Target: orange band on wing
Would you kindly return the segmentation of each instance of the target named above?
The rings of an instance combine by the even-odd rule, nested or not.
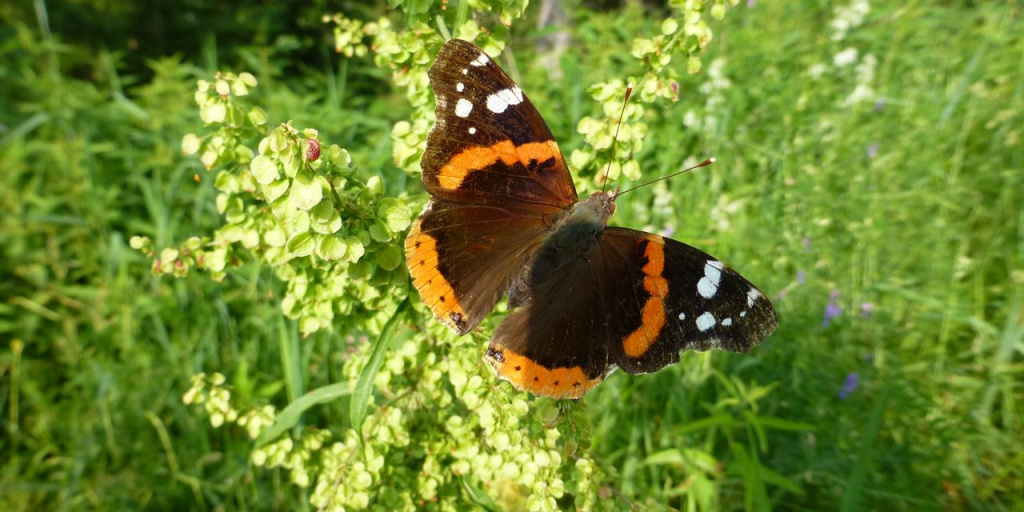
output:
[[[431,309],[439,321],[460,334],[465,333],[465,312],[455,295],[453,287],[441,273],[438,266],[438,255],[436,239],[428,234],[421,232],[419,220],[417,220],[406,239],[405,247],[407,264],[415,287],[419,292],[421,298]]]
[[[537,396],[548,397],[556,399],[574,399],[579,398],[602,381],[603,376],[594,379],[588,378],[579,366],[555,368],[549,369],[527,357],[514,352],[506,348],[495,349],[491,348],[483,358],[494,370],[498,377],[511,383],[518,389],[527,391]]]
[[[543,162],[552,158],[558,159],[560,152],[558,146],[553,140],[523,144],[516,147],[511,140],[504,140],[491,146],[470,148],[459,153],[440,169],[437,178],[439,184],[442,188],[450,190],[457,190],[472,172],[481,170],[500,161],[507,165],[520,163],[526,166],[532,161]]]
[[[665,299],[668,293],[668,281],[662,276],[664,269],[664,240],[660,237],[649,237],[644,252],[647,262],[643,268],[645,276],[643,283],[644,288],[649,296],[642,309],[641,325],[624,339],[623,346],[626,355],[630,357],[639,357],[645,354],[652,344],[658,337],[666,322]]]

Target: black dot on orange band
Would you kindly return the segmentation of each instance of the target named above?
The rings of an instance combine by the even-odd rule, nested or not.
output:
[[[559,381],[557,380],[553,382],[554,386],[558,386],[559,385]]]
[[[578,388],[581,384],[580,382],[575,382],[573,385],[574,388]]]
[[[519,371],[521,370],[521,366],[516,366],[515,369],[515,371]]]
[[[439,299],[442,303],[446,301],[445,296],[441,295]]]
[[[421,265],[424,265],[425,264],[425,260],[421,259],[420,262]]]
[[[414,245],[416,249],[420,248],[421,244],[421,242],[417,241]]]
[[[533,380],[536,382],[539,381],[539,377],[535,376]]]

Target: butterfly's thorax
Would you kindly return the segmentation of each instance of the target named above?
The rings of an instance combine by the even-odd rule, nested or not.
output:
[[[586,256],[593,244],[597,242],[610,217],[614,213],[615,205],[611,196],[602,192],[596,192],[587,199],[576,203],[561,217],[556,222],[551,237],[546,245],[548,249],[556,251],[560,255],[560,259],[573,259]]]
[[[615,207],[612,196],[598,191],[587,199],[574,204],[550,222],[551,230],[532,260],[526,265],[513,281],[509,289],[510,307],[514,308],[529,301],[533,287],[539,282],[544,281],[564,267],[582,258],[588,258],[593,248],[597,246],[610,216],[614,213]]]
[[[576,203],[554,223],[554,230],[539,253],[533,267],[534,278],[540,277],[580,258],[586,258],[599,241],[610,217],[614,213],[615,205],[611,196],[602,192],[596,192],[587,199]]]

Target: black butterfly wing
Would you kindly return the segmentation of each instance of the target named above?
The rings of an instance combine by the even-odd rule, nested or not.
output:
[[[774,330],[778,318],[769,300],[747,280],[703,252],[679,242],[643,232],[620,228],[606,228],[587,256],[564,263],[557,270],[533,268],[530,299],[498,326],[485,357],[500,377],[536,395],[557,398],[577,398],[596,385],[616,366],[630,373],[648,373],[678,361],[680,350],[706,350],[714,347],[744,353]],[[534,264],[542,264],[544,247]]]
[[[436,98],[436,123],[429,135],[425,152],[421,162],[424,184],[431,195],[439,199],[463,203],[513,205],[541,213],[561,210],[577,202],[575,189],[563,157],[541,115],[511,78],[478,47],[466,41],[451,39],[441,48],[429,73],[431,86]]]
[[[638,262],[643,275],[639,283],[633,281],[634,292],[632,302],[615,304],[621,315],[627,311],[640,310],[639,319],[632,321],[635,328],[610,345],[611,358],[615,365],[630,373],[649,373],[678,362],[680,350],[706,351],[712,348],[745,353],[773,332],[778,323],[776,311],[763,292],[739,274],[708,254],[681,242],[639,231],[621,228],[607,228],[603,237],[604,243]]]

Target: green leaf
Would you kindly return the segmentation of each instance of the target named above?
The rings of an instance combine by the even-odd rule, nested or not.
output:
[[[643,460],[646,465],[661,465],[665,464],[680,465],[684,464],[684,459],[679,449],[668,449],[652,454]]]
[[[490,495],[485,491],[472,483],[470,479],[463,477],[459,477],[459,480],[462,484],[467,496],[471,502],[483,510],[490,511],[495,511],[502,510]]]
[[[303,210],[309,210],[321,202],[323,195],[323,189],[319,181],[312,175],[308,173],[299,173],[292,183],[289,199],[290,204],[296,208]]]
[[[372,268],[370,264],[364,261],[351,263],[348,268],[348,276],[354,280],[362,280],[369,276]],[[351,250],[349,253],[349,259],[351,262]]]
[[[725,5],[719,3],[712,6],[710,12],[712,16],[715,20],[722,20],[725,16],[726,10]]]
[[[316,405],[330,402],[347,395],[351,394],[349,383],[343,382],[320,387],[305,394],[291,403],[276,416],[276,421],[269,427],[263,430],[255,442],[255,448],[259,448],[274,440],[284,432],[297,424],[303,412]]]
[[[207,104],[200,109],[200,115],[203,121],[208,124],[220,123],[225,119],[227,111],[225,104],[220,101],[214,101]]]
[[[378,263],[382,269],[389,271],[393,270],[401,264],[402,260],[402,253],[395,245],[385,245],[377,251],[377,259]]]
[[[351,173],[350,165],[351,163],[351,157],[348,151],[333,144],[328,149],[327,156],[327,160],[332,163],[338,168],[338,172],[343,175],[347,175]]]
[[[199,150],[201,145],[201,141],[197,135],[193,133],[189,133],[184,136],[182,141],[181,150],[184,155],[191,155],[196,154]]]
[[[325,260],[331,261],[340,259],[345,256],[347,249],[347,245],[340,237],[332,235],[328,235],[320,238],[317,244],[316,252],[319,257]]]
[[[288,140],[286,135],[279,129],[274,131],[269,137],[269,149],[274,153],[282,152],[288,145]]]
[[[253,107],[248,114],[248,118],[251,123],[256,126],[262,126],[267,122],[268,118],[268,114],[262,109],[258,107]]]
[[[261,155],[254,158],[250,165],[250,169],[257,182],[262,185],[268,185],[277,180],[280,174],[276,161],[270,158]]]
[[[392,236],[387,227],[381,220],[375,220],[369,227],[369,234],[372,239],[377,242],[386,243],[391,240]]]
[[[322,201],[310,211],[311,228],[316,232],[322,234],[333,234],[340,230],[342,226],[342,221],[332,202],[328,201]]]
[[[394,332],[400,320],[411,306],[408,295],[398,306],[394,313],[385,325],[375,343],[372,354],[361,372],[353,391],[349,407],[349,417],[351,425],[356,431],[360,431],[372,393],[373,383],[387,351],[391,344]]]
[[[345,238],[345,242],[348,247],[348,260],[353,263],[358,262],[365,253],[365,247],[358,237],[350,236]]]
[[[303,232],[295,235],[290,239],[288,241],[286,246],[287,250],[296,256],[303,257],[310,255],[314,250],[316,245],[313,236],[307,232]]]
[[[884,386],[879,397],[874,400],[867,423],[860,429],[859,444],[854,464],[846,481],[839,508],[840,512],[849,512],[859,510],[865,493],[865,485],[877,461],[875,452],[878,447],[876,441],[879,431],[882,427],[882,419],[885,414],[892,387],[891,381],[883,380]]]
[[[261,189],[264,195],[264,199],[268,202],[274,202],[286,193],[290,186],[290,182],[287,180],[279,180],[265,185],[261,185]]]
[[[392,232],[402,232],[411,224],[412,211],[405,205],[393,198],[386,198],[381,200],[381,204],[378,210],[378,214],[384,221],[388,229]]]

